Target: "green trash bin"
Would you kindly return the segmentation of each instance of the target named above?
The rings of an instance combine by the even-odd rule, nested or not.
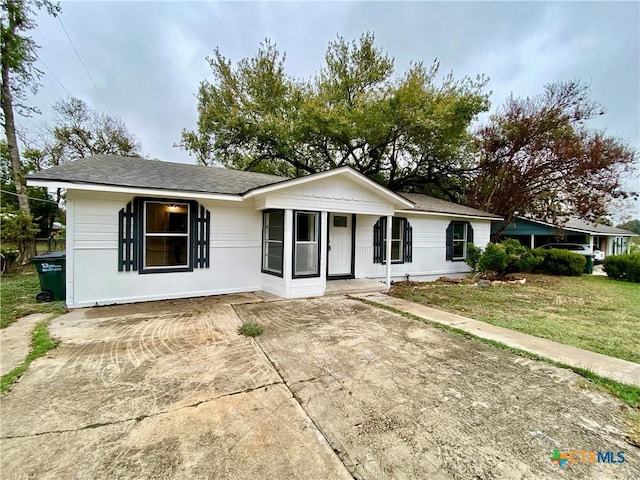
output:
[[[593,273],[594,265],[594,260],[595,256],[593,255],[586,255],[586,261],[584,273],[588,274],[592,274]]]
[[[32,257],[31,259],[34,264],[39,275],[39,279],[41,292],[36,295],[37,302],[45,302],[65,300],[66,296],[66,283],[65,279],[66,255],[65,251],[59,251]]]

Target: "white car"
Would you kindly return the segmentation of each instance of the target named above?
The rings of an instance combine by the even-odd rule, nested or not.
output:
[[[604,252],[597,247],[594,247],[592,252],[591,245],[587,244],[561,243],[550,243],[538,248],[545,249],[562,249],[571,251],[585,256],[592,255],[594,258],[594,263],[601,263],[604,259]]]

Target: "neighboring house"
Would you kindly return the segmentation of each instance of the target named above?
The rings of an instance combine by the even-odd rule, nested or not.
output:
[[[506,227],[502,233],[502,238],[511,238],[519,240],[521,244],[534,248],[537,248],[546,244],[560,242],[582,244],[598,247],[607,255],[613,255],[627,252],[629,247],[629,240],[636,233],[614,227],[587,222],[576,218],[569,218],[561,227],[545,222],[522,218],[518,218]],[[496,233],[501,225],[501,222],[492,222],[492,234]]]
[[[489,242],[491,220],[500,218],[484,212],[420,195],[399,195],[347,167],[293,179],[236,170],[111,156],[96,156],[60,165],[28,176],[28,185],[67,189],[66,242],[66,305],[73,307],[263,290],[285,298],[319,296],[325,293],[327,280],[357,278],[379,279],[389,284],[392,279],[434,279],[441,275],[460,275],[470,270],[465,261],[468,241],[483,246]]]

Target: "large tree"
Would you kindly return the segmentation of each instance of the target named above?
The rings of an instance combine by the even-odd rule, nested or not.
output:
[[[548,84],[541,95],[524,98],[510,97],[506,102],[477,133],[479,155],[476,174],[467,192],[466,204],[503,216],[507,225],[518,216],[529,216],[560,225],[569,215],[596,221],[606,217],[610,213],[608,208],[612,199],[625,198],[635,193],[626,191],[623,180],[633,173],[637,154],[626,142],[588,126],[588,121],[604,113],[602,107],[589,99],[589,86],[579,81]]]
[[[181,145],[204,164],[218,163],[235,168],[297,176],[348,165],[395,190],[427,191],[442,196],[455,197],[461,189],[461,180],[470,174],[472,141],[467,127],[479,113],[488,110],[488,95],[482,91],[487,83],[485,78],[455,80],[450,73],[437,83],[438,63],[428,68],[421,63],[412,64],[402,75],[394,75],[394,60],[374,46],[374,35],[367,33],[351,43],[339,37],[329,44],[322,69],[310,81],[294,78],[285,72],[285,58],[269,40],[262,44],[255,57],[242,59],[235,66],[217,50],[208,60],[213,73],[213,81],[202,81],[198,94],[198,128],[193,131],[183,131]]]
[[[75,158],[81,158],[99,154],[110,155],[131,156],[136,157],[141,156],[141,144],[137,139],[127,128],[122,120],[92,109],[83,100],[73,97],[69,97],[54,104],[53,109],[57,115],[56,123],[48,129],[48,137],[45,141],[44,156],[43,160],[47,162],[47,166],[60,164]]]
[[[0,4],[0,66],[1,70],[0,101],[2,112],[2,124],[7,140],[8,154],[10,161],[20,209],[28,215],[30,211],[25,181],[16,132],[15,113],[27,115],[34,110],[26,105],[27,96],[29,92],[33,93],[37,91],[42,73],[35,65],[38,46],[26,33],[35,27],[35,23],[32,18],[34,14],[34,9],[45,7],[50,14],[55,15],[60,12],[58,5],[46,0],[2,0]]]

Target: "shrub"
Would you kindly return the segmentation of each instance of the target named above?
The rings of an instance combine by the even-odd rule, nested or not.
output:
[[[465,261],[474,271],[476,270],[478,265],[478,261],[482,254],[482,249],[476,246],[472,243],[468,243],[467,248],[467,257]]]
[[[524,272],[532,271],[539,266],[543,259],[535,254],[532,250],[527,247],[521,245],[518,240],[513,239],[509,239],[497,244],[488,244],[486,249],[475,262],[475,266],[479,271],[486,272],[493,272],[501,276],[511,273]],[[473,267],[474,265],[468,259],[467,263]],[[478,248],[474,247],[475,251]]]
[[[627,254],[608,256],[604,259],[603,264],[604,270],[610,278],[632,282],[640,283],[640,253],[630,253],[632,254]]]
[[[584,272],[586,263],[586,257],[582,255],[566,250],[558,249],[550,249],[546,250],[536,250],[535,255],[541,257],[541,261],[535,270],[541,273],[556,275],[571,276],[579,276]]]
[[[480,272],[494,272],[498,274],[503,274],[506,272],[507,264],[507,254],[505,248],[500,244],[488,243],[484,252],[478,260],[477,267]]]
[[[1,273],[11,273],[16,272],[17,262],[21,253],[16,249],[0,249],[0,258],[1,264],[0,269]]]

